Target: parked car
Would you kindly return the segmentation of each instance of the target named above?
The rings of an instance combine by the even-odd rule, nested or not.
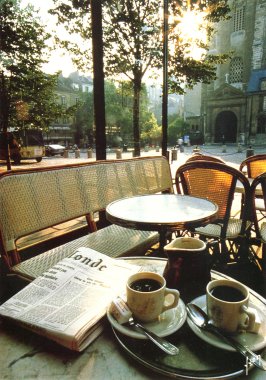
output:
[[[45,155],[49,157],[50,156],[60,155],[63,156],[65,148],[64,146],[57,144],[53,144],[49,145],[45,145]]]
[[[7,160],[7,148],[6,144],[10,145],[9,146],[9,152],[11,160],[13,160],[15,164],[20,164],[20,160],[32,159],[36,159],[37,162],[40,162],[45,153],[42,131],[36,128],[34,129],[24,129],[9,131],[5,134],[2,132],[0,132],[0,160]]]

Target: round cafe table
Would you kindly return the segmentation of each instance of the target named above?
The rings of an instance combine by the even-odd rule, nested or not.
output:
[[[158,231],[160,235],[160,249],[166,244],[166,234],[173,231],[191,229],[208,224],[215,219],[218,211],[218,206],[214,203],[205,199],[186,195],[172,194],[154,194],[152,195],[145,195],[119,199],[109,204],[106,209],[106,217],[112,223],[128,228],[152,231]]]

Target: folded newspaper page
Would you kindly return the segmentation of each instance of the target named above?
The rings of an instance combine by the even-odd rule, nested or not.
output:
[[[139,266],[130,264],[123,260],[114,259],[91,249],[82,247],[75,251],[72,256],[64,259],[48,270],[7,301],[0,306],[0,315],[16,321],[23,326],[49,338],[64,346],[76,351],[81,351],[89,345],[103,330],[102,318],[105,316],[107,307],[114,297],[124,292],[127,280],[130,275],[140,270]]]

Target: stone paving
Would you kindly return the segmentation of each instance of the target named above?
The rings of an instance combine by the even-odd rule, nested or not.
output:
[[[69,153],[69,157],[65,158],[60,156],[52,157],[44,157],[42,161],[38,163],[34,160],[22,160],[20,165],[12,165],[12,170],[47,167],[48,166],[58,166],[82,162],[88,162],[96,160],[94,152],[92,158],[88,158],[87,150],[80,150],[80,158],[75,158],[75,153]],[[238,168],[240,163],[246,158],[249,147],[242,147],[240,152],[236,144],[223,146],[221,145],[213,145],[199,146],[200,150],[203,154],[207,154],[221,158],[228,163],[228,164]],[[172,173],[174,173],[177,167],[184,163],[193,152],[196,146],[184,146],[184,152],[177,151],[177,160],[171,162],[172,150],[170,147],[169,149]],[[157,156],[161,155],[161,151],[157,152],[153,148],[148,151],[142,151],[140,156]],[[255,155],[256,154],[266,153],[266,147],[255,147],[253,150]],[[132,157],[132,151],[131,151],[121,153],[121,158],[128,158]],[[116,152],[107,153],[107,159],[114,159],[117,157]],[[0,173],[6,170],[6,164],[2,161],[0,164]]]
[[[244,146],[240,148],[234,144],[230,145],[224,145],[226,146],[218,145],[207,145],[199,146],[200,151],[205,154],[217,157],[222,159],[229,165],[239,168],[240,163],[246,158],[249,153],[249,147],[244,147]],[[178,157],[177,164],[179,167],[179,164],[185,162],[188,157],[193,153],[193,149],[195,149],[195,146],[191,147],[185,147],[184,153],[178,152]],[[256,147],[252,149],[254,154],[259,154],[266,153],[266,147]]]

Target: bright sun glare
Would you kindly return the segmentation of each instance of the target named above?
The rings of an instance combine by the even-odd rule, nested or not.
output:
[[[182,14],[178,20],[178,24],[173,32],[178,34],[182,42],[189,45],[185,49],[185,55],[197,60],[201,58],[205,54],[205,50],[199,47],[199,43],[207,43],[207,37],[206,28],[207,24],[206,17],[206,12],[200,11],[196,8],[194,9],[188,9],[182,12]]]

